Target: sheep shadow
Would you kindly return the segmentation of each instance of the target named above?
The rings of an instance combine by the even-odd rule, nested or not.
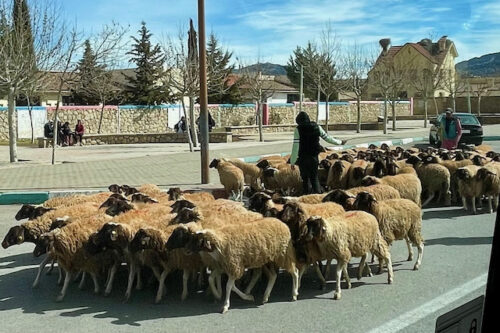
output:
[[[425,241],[425,246],[440,245],[450,246],[473,245],[491,245],[494,237],[444,237],[442,238],[429,239]]]
[[[464,211],[462,207],[455,207],[457,208],[445,209],[425,209],[423,213],[423,216],[424,220],[435,219],[451,219],[468,216],[469,215],[473,215],[472,213]]]
[[[37,264],[41,261],[36,258],[34,258],[33,254],[28,252],[28,253],[17,254],[6,257],[2,257],[0,260],[0,270],[5,269],[28,265]]]

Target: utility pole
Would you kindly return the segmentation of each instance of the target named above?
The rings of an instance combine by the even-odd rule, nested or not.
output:
[[[300,68],[300,89],[299,93],[300,95],[299,112],[302,112],[303,110],[303,66],[301,63]]]
[[[468,113],[472,113],[471,108],[470,90],[470,82],[468,78],[467,80],[467,99]]]
[[[209,144],[208,121],[208,108],[207,85],[206,56],[206,48],[205,17],[205,7],[204,0],[198,0],[198,18],[199,40],[199,66],[200,75],[199,73],[200,83],[200,123],[201,159],[201,180],[202,184],[209,184]]]

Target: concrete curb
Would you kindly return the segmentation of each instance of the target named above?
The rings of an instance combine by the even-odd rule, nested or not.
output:
[[[57,191],[45,191],[21,192],[23,191],[15,192],[8,192],[0,193],[0,205],[19,204],[40,204],[51,198],[72,195],[84,195],[97,193],[101,190],[59,190]],[[368,147],[371,143],[379,146],[385,143],[389,146],[407,144],[417,142],[423,142],[429,139],[425,137],[413,137],[411,138],[407,138],[390,140],[378,141],[353,145],[338,146],[334,147],[328,147],[334,150],[339,150],[363,147]],[[279,154],[265,154],[267,155],[252,156],[241,158],[239,159],[248,163],[254,163],[263,157],[270,156]],[[482,139],[485,141],[493,141],[500,140],[500,136],[486,136]],[[289,154],[289,152],[285,152],[278,155],[284,156]]]

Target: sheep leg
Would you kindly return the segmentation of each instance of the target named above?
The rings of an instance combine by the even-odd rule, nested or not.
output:
[[[372,265],[375,261],[375,256],[372,252],[371,261]]]
[[[228,280],[226,284],[226,293],[225,298],[224,305],[221,311],[222,314],[226,313],[228,311],[230,304],[230,298],[231,292],[233,289],[235,283],[235,279],[231,276],[228,276]]]
[[[468,211],[467,202],[467,200],[465,196],[462,196],[463,209],[466,211]]]
[[[429,195],[426,199],[424,203],[423,202],[422,207],[424,207],[433,200],[433,199],[435,195],[435,193],[433,192],[431,193],[429,193]]]
[[[351,284],[350,279],[347,268],[348,265],[346,264],[343,269],[342,271],[343,273],[344,278],[346,281],[347,285],[347,289],[351,289]]]
[[[43,270],[47,264],[51,259],[51,258],[48,254],[41,263],[40,263],[38,271],[35,279],[33,283],[32,288],[37,288],[39,285],[41,274]]]
[[[56,261],[56,259],[53,259],[51,265],[49,269],[47,270],[46,275],[50,275],[52,272],[54,268]]]
[[[236,292],[237,295],[242,299],[248,301],[253,301],[255,300],[253,295],[248,295],[244,293],[238,288],[237,288],[235,284],[232,289],[232,291]]]
[[[497,211],[498,209],[498,195],[494,195],[493,198],[493,205],[494,211]]]
[[[363,272],[365,268],[366,262],[367,254],[366,254],[362,256],[361,259],[358,269],[358,273],[357,278],[358,280],[362,280],[361,279],[363,275]]]
[[[264,269],[267,271],[268,275],[268,282],[264,295],[263,300],[263,304],[268,302],[269,297],[272,290],[274,286],[277,276],[276,270],[272,268],[273,269],[268,269],[268,268],[264,266]]]
[[[388,284],[392,284],[393,280],[393,270],[391,256],[389,252],[388,251],[385,261],[387,265],[388,271]]]
[[[313,265],[317,274],[317,275],[320,280],[321,287],[320,288],[321,290],[325,290],[326,286],[326,281],[322,273],[320,268],[319,267],[319,266],[316,261]]]
[[[327,280],[329,275],[330,275],[331,263],[332,260],[327,260],[326,265],[325,271],[323,277],[324,275],[324,279]]]
[[[417,247],[418,249],[418,253],[417,260],[415,264],[413,269],[416,270],[418,270],[421,264],[422,259],[423,255],[424,243],[422,242],[420,242]]]
[[[66,270],[66,275],[64,280],[64,284],[62,288],[60,293],[56,299],[56,302],[61,302],[64,298],[66,294],[68,287],[72,279],[73,275],[71,272],[67,271]]]
[[[93,273],[89,274],[91,275],[94,285],[94,294],[99,294],[100,290],[100,286],[98,281],[97,274]]]
[[[136,272],[137,276],[136,290],[141,290],[143,289],[143,285],[141,272],[141,268],[139,267]]]
[[[124,301],[128,301],[130,298],[133,284],[135,279],[136,271],[136,264],[134,263],[130,263],[129,266],[129,273],[127,289],[125,295]]]
[[[406,242],[408,250],[409,255],[407,259],[407,261],[412,261],[413,259],[413,252],[412,245],[409,239],[407,238],[409,237],[405,237]]]
[[[294,265],[293,269],[291,273],[292,277],[292,301],[296,301],[299,293],[298,294],[298,289],[300,285],[299,275],[299,271]]]
[[[57,285],[61,286],[63,283],[63,271],[61,267],[59,266],[58,265],[58,270],[59,274],[58,278]]]
[[[214,271],[213,270],[210,274],[209,279],[209,285],[212,292],[214,296],[217,300],[220,300],[222,296],[220,291],[217,288],[216,284],[215,279],[218,278],[218,272]]]
[[[366,264],[365,262],[365,270],[367,271],[367,275],[370,277],[374,276],[373,275],[370,267],[367,262]]]
[[[336,269],[336,288],[334,293],[333,298],[334,299],[338,300],[341,299],[341,282],[342,274],[344,267],[346,264],[347,263],[338,260],[337,262]]]
[[[262,268],[256,268],[258,269],[254,269],[252,273],[252,277],[250,282],[245,290],[245,294],[250,294],[255,285],[260,277],[262,273]]]
[[[187,270],[183,270],[183,289],[181,297],[182,302],[183,301],[187,298],[188,292],[188,282],[190,274],[191,273]]]
[[[161,300],[163,296],[165,285],[165,280],[170,271],[171,270],[167,268],[162,271],[159,281],[159,285],[157,293],[155,300],[155,303],[158,304]]]
[[[112,290],[112,288],[114,280],[115,275],[118,268],[118,263],[116,263],[110,268],[107,281],[104,295],[107,296],[109,296]]]
[[[86,273],[84,272],[83,271],[82,275],[78,288],[80,289],[78,290],[83,290],[85,283],[86,277]]]
[[[473,214],[477,214],[476,207],[476,198],[474,197],[472,197],[472,208]]]
[[[299,273],[298,284],[297,289],[300,288],[301,281],[302,277],[308,266],[306,265],[302,265],[304,266],[300,267],[299,271],[298,275]]]
[[[488,211],[489,213],[493,213],[492,198],[491,194],[489,197],[488,195]]]

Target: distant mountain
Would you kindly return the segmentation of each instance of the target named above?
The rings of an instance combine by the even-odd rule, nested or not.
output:
[[[476,57],[456,64],[456,70],[461,73],[466,75],[477,76],[500,76],[500,52],[496,53],[488,54],[480,57]]]
[[[259,64],[255,64],[235,70],[236,73],[249,71],[247,72],[254,72],[261,71],[263,75],[286,75],[286,70],[284,66],[278,64],[266,63],[263,63]]]

